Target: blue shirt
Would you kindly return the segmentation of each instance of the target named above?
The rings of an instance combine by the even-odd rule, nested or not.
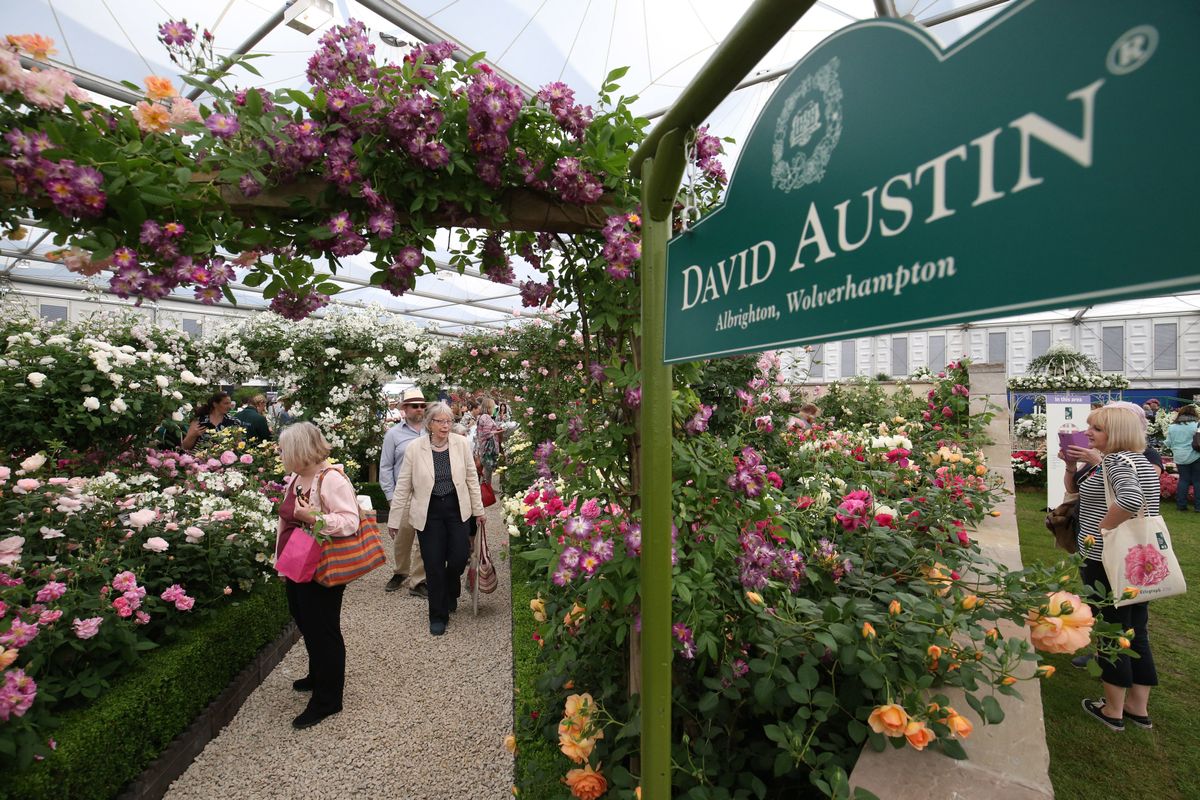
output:
[[[1192,438],[1197,429],[1197,421],[1189,417],[1186,417],[1169,426],[1165,446],[1171,450],[1174,460],[1178,464],[1189,464],[1195,462],[1200,456],[1191,446]]]
[[[383,491],[389,502],[391,501],[405,452],[410,443],[423,435],[423,431],[411,427],[409,422],[405,421],[390,428],[385,436],[381,451],[381,457],[379,469],[379,480]]]

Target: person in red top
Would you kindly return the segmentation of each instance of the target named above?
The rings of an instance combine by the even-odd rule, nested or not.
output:
[[[302,422],[287,426],[279,435],[279,449],[282,463],[288,474],[279,514],[276,558],[281,552],[292,530],[297,527],[311,531],[318,520],[323,521],[319,533],[336,537],[352,536],[358,529],[359,515],[354,488],[342,472],[329,463],[330,446],[314,423]],[[345,586],[325,587],[314,581],[301,583],[285,578],[288,606],[303,637],[309,660],[309,674],[293,683],[294,690],[313,692],[306,709],[291,723],[297,729],[307,728],[342,710],[345,670],[345,646],[340,627],[340,613]]]

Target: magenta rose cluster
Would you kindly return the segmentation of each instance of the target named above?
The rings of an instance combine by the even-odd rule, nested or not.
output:
[[[44,132],[13,129],[3,136],[9,147],[9,155],[0,161],[11,172],[19,191],[33,198],[47,197],[58,211],[68,217],[97,217],[105,210],[107,199],[103,188],[103,175],[93,167],[77,165],[73,160],[63,159],[55,163],[40,155],[54,145]]]

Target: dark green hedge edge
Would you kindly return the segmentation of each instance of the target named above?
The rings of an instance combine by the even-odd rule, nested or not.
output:
[[[259,650],[277,637],[290,618],[282,583],[274,581],[262,586],[244,600],[232,604],[192,628],[184,629],[172,643],[145,653],[141,661],[91,705],[64,714],[61,725],[52,732],[59,746],[51,756],[18,773],[7,775],[0,785],[1,800],[110,800],[151,763],[255,657]]]
[[[567,769],[574,766],[559,754],[557,747],[541,731],[546,720],[561,715],[556,698],[539,694],[536,683],[545,668],[540,662],[540,647],[533,638],[536,628],[529,603],[537,594],[529,581],[531,566],[527,560],[516,557],[511,559],[512,573],[512,640],[514,669],[514,723],[517,746],[514,781],[522,800],[554,800],[571,796],[560,781]]]

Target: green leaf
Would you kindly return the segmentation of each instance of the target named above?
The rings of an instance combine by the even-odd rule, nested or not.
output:
[[[958,740],[950,738],[938,739],[943,753],[951,758],[958,760],[963,760],[967,759],[967,755],[962,745]]]
[[[988,724],[997,724],[1003,721],[1005,717],[1004,712],[995,696],[989,695],[982,699],[982,715]]]
[[[707,692],[701,696],[697,706],[698,711],[702,714],[711,714],[717,707],[719,703],[719,695],[714,692]]]
[[[754,686],[754,694],[755,698],[761,706],[767,707],[771,705],[774,692],[774,682],[768,677],[765,676],[758,679]]]

